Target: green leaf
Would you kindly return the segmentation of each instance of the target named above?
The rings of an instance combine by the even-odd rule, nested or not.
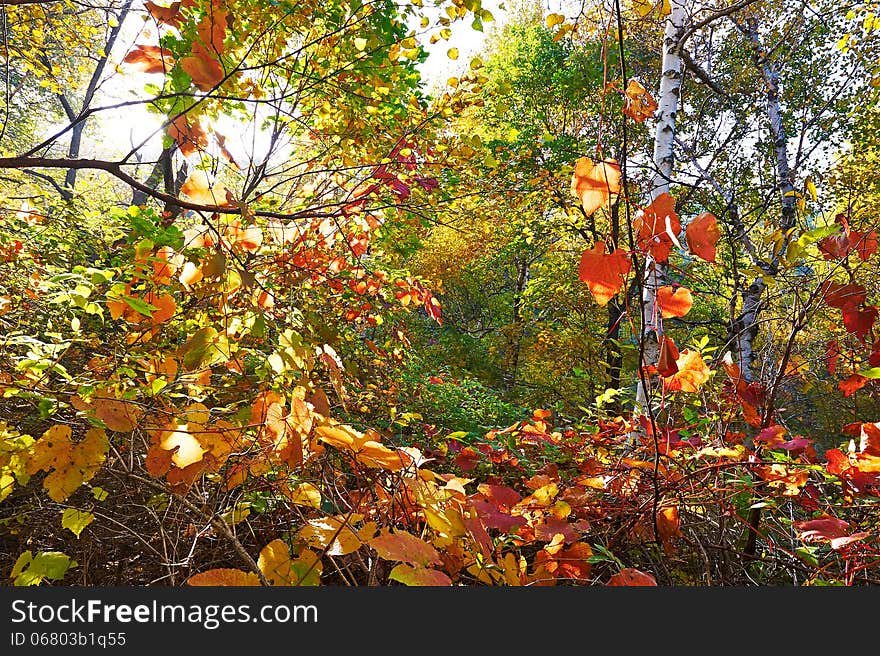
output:
[[[100,487],[95,487],[91,488],[91,493],[96,500],[100,502],[105,500],[109,494],[107,491]]]
[[[94,516],[91,512],[83,511],[73,508],[67,508],[62,513],[62,527],[68,529],[79,538],[82,531],[94,520]]]
[[[123,300],[133,309],[139,313],[152,318],[152,313],[160,309],[140,299],[136,298],[130,296],[124,295]]]
[[[880,367],[873,367],[859,373],[863,376],[870,379],[880,379]]]
[[[12,572],[11,577],[14,578],[13,585],[18,586],[26,586],[39,585],[44,579],[61,580],[69,569],[75,567],[79,564],[63,553],[55,551],[38,553],[34,558],[30,551],[26,551],[18,558]]]

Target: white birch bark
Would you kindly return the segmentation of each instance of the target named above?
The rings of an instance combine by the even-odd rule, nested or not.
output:
[[[788,157],[787,140],[779,100],[779,74],[772,62],[766,60],[766,52],[757,29],[757,19],[749,18],[745,26],[736,23],[738,27],[749,40],[753,49],[755,61],[765,85],[766,109],[775,152],[775,164],[778,190],[781,197],[781,214],[779,226],[784,236],[796,223],[796,197]],[[745,379],[751,382],[755,377],[755,363],[754,340],[758,332],[758,318],[761,307],[761,298],[766,286],[763,278],[756,278],[748,288],[742,292],[742,309],[734,329],[734,338],[738,364]],[[786,251],[789,237],[785,236],[781,246],[769,261],[761,267],[768,276],[776,275],[779,267],[779,255]]]
[[[656,122],[653,161],[655,171],[649,196],[652,201],[662,194],[668,192],[675,161],[674,154],[675,132],[682,75],[682,61],[677,45],[688,16],[688,12],[683,0],[670,0],[671,10],[665,24],[660,86],[657,99],[658,107],[655,113]],[[641,300],[642,305],[641,316],[644,337],[642,366],[656,364],[659,358],[658,323],[659,314],[656,301],[656,290],[665,283],[666,265],[655,261],[651,256],[646,255]],[[648,402],[647,392],[639,379],[637,390],[637,411],[643,412]]]

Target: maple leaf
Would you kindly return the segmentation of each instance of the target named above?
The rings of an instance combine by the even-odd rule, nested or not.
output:
[[[165,73],[171,70],[175,64],[171,51],[158,46],[148,45],[135,45],[125,56],[122,60],[123,63],[131,65],[133,69],[146,73]]]
[[[663,192],[637,215],[633,226],[636,233],[639,248],[644,252],[649,254],[658,262],[662,263],[667,261],[673,244],[677,243],[677,236],[681,230],[679,218],[675,211],[675,200],[670,194]]]
[[[606,585],[609,586],[657,586],[656,580],[652,575],[633,568],[623,568],[621,571],[611,577]]]
[[[581,258],[579,268],[579,279],[587,284],[596,301],[600,306],[604,306],[618,293],[622,290],[625,284],[625,277],[629,273],[631,266],[629,255],[620,248],[605,255],[605,242],[597,242],[593,248],[584,250]]]
[[[192,55],[182,58],[180,62],[181,68],[192,78],[193,84],[202,91],[210,91],[223,80],[225,74],[220,63],[210,55],[204,46],[199,43],[194,43],[192,49]]]
[[[677,317],[683,317],[689,312],[693,304],[693,299],[691,291],[687,288],[682,286],[671,286],[667,285],[657,289],[656,296],[657,303],[660,308],[662,318]]]
[[[628,82],[625,92],[624,114],[632,118],[638,123],[642,123],[645,119],[653,117],[654,114],[658,107],[658,104],[647,90],[638,80],[631,78]]]
[[[678,390],[686,392],[696,393],[702,384],[709,380],[710,371],[704,361],[700,352],[684,349],[676,361],[678,372],[671,376],[663,378],[664,386],[667,391],[674,391]]]
[[[592,214],[619,194],[621,173],[616,159],[609,159],[596,162],[586,156],[576,161],[572,179],[571,188],[572,194],[581,200],[584,211],[588,216]]]
[[[701,213],[686,226],[685,233],[689,252],[709,262],[716,262],[716,246],[721,236],[716,217],[710,213]]]

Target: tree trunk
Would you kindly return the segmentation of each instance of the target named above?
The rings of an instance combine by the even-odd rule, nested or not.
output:
[[[680,94],[682,61],[677,46],[680,35],[688,17],[687,11],[682,0],[671,0],[671,12],[666,20],[663,45],[662,72],[655,116],[657,121],[654,144],[653,162],[655,170],[650,195],[651,202],[664,193],[668,193],[674,165],[674,150],[676,119]],[[645,261],[641,303],[642,339],[642,366],[656,364],[659,358],[659,334],[662,330],[656,299],[656,290],[665,283],[666,266],[647,255]],[[643,412],[649,402],[648,393],[640,379],[637,390],[637,409]]]
[[[749,40],[752,46],[755,63],[761,74],[765,87],[768,120],[774,147],[777,186],[781,199],[781,213],[779,227],[783,235],[782,246],[776,250],[769,262],[765,262],[761,267],[767,275],[773,276],[778,273],[780,255],[785,252],[790,238],[789,230],[795,226],[796,216],[796,196],[788,158],[787,141],[779,103],[779,74],[772,62],[766,60],[766,53],[758,32],[756,19],[749,18],[745,26],[735,23]],[[758,332],[758,319],[761,306],[761,299],[765,286],[763,278],[757,278],[742,294],[742,309],[735,326],[735,342],[739,365],[745,379],[750,382],[755,379],[755,365],[754,340]]]
[[[68,149],[67,155],[69,159],[77,159],[80,154],[83,134],[87,120],[82,116],[89,109],[106,66],[111,51],[131,7],[133,0],[128,0],[121,9],[117,17],[117,25],[111,29],[108,39],[103,50],[104,54],[98,61],[90,79],[84,95],[79,115],[74,115],[69,102],[63,94],[59,95],[59,100],[64,108],[70,120],[75,122],[71,130],[71,139]],[[66,171],[64,186],[72,192],[75,187],[78,169],[72,168]]]

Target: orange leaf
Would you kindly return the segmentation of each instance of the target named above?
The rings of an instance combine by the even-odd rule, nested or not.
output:
[[[205,172],[200,170],[195,170],[181,187],[181,192],[191,198],[193,202],[204,205],[213,206],[227,206],[228,204],[225,193],[226,187],[222,185],[213,186]]]
[[[691,292],[688,288],[681,286],[675,287],[666,285],[657,289],[656,299],[661,311],[662,318],[677,317],[683,317],[689,312],[693,304],[693,300]]]
[[[641,123],[646,119],[653,116],[658,107],[657,103],[651,95],[639,81],[635,79],[630,79],[625,92],[625,99],[624,114]]]
[[[191,76],[193,83],[202,91],[209,91],[224,79],[224,71],[219,62],[211,56],[204,46],[195,42],[192,49],[192,55],[181,59],[180,63],[183,70]]]
[[[676,362],[679,371],[672,376],[663,378],[665,387],[669,391],[697,392],[702,384],[709,380],[710,371],[703,360],[700,352],[684,349]]]
[[[197,119],[181,115],[172,120],[167,129],[168,134],[177,144],[181,152],[184,156],[188,156],[199,151],[204,151],[208,146],[208,140],[207,135]]]
[[[191,586],[261,586],[259,577],[255,573],[229,568],[219,568],[210,570],[194,575],[187,580],[187,584]]]
[[[583,252],[580,262],[579,271],[580,280],[587,284],[597,303],[602,306],[606,305],[610,299],[622,290],[625,284],[625,277],[629,273],[631,265],[629,255],[622,250],[618,249],[605,255],[605,242],[598,242],[593,249],[588,249]]]
[[[154,326],[169,320],[174,316],[177,308],[176,304],[172,296],[168,294],[160,296],[151,291],[146,294],[144,300],[158,309],[152,313],[150,320]]]
[[[136,427],[143,414],[142,409],[133,403],[113,398],[97,397],[93,402],[96,417],[102,421],[109,429],[118,432],[130,432]]]
[[[656,581],[652,575],[633,568],[624,568],[618,573],[612,576],[606,585],[609,586],[657,586]]]
[[[716,246],[721,236],[716,217],[710,213],[702,213],[693,219],[685,229],[689,252],[709,262],[715,262],[716,252]]]
[[[168,7],[163,7],[148,0],[144,3],[144,7],[157,22],[166,24],[175,27],[180,27],[182,22],[182,18],[180,10],[181,2],[174,2]]]
[[[174,66],[175,62],[171,52],[166,49],[151,45],[135,45],[125,56],[121,62],[131,64],[134,69],[146,73],[164,73],[171,70]]]
[[[441,564],[440,556],[435,548],[423,540],[405,531],[401,530],[393,533],[385,531],[369,541],[368,545],[376,551],[380,558],[408,563],[415,565],[427,566],[431,564]]]
[[[666,262],[673,244],[677,242],[677,236],[681,230],[679,218],[675,211],[675,200],[670,194],[663,192],[651,204],[644,208],[634,222],[634,228],[637,233],[637,240],[639,248],[650,255],[658,262]]]
[[[867,377],[855,373],[843,380],[839,381],[838,386],[841,392],[843,392],[846,398],[866,385],[869,380]]]
[[[204,44],[218,54],[222,54],[224,50],[224,42],[228,15],[226,11],[215,8],[201,20],[197,27],[197,33]]]
[[[621,174],[619,165],[615,159],[604,160],[594,163],[590,158],[584,157],[576,161],[571,187],[572,194],[581,200],[583,208],[587,215],[592,214],[620,192],[620,182]]]

